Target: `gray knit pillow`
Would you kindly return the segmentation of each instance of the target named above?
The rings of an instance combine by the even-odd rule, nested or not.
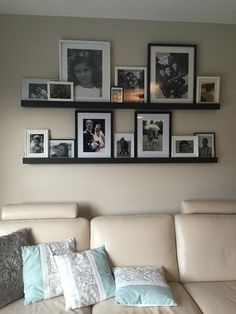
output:
[[[28,229],[22,229],[8,235],[2,236],[0,238],[0,308],[22,297],[23,295],[23,286],[22,269],[21,246],[28,245],[29,231]]]

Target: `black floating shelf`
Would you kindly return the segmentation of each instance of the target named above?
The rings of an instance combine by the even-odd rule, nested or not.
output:
[[[136,163],[146,164],[155,163],[217,163],[218,159],[217,157],[211,158],[189,157],[183,157],[179,158],[67,158],[23,158],[23,164],[103,164],[107,163],[118,164],[122,164],[129,163],[127,164]]]
[[[21,100],[21,106],[31,108],[63,108],[88,109],[96,109],[96,110],[100,109],[102,110],[107,109],[111,110],[112,109],[121,109],[154,110],[215,110],[220,109],[220,103],[204,103],[206,104],[198,103],[124,103],[102,102],[91,102],[63,101],[57,101],[25,100]]]

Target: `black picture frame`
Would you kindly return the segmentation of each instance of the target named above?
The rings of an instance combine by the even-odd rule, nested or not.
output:
[[[215,132],[195,132],[194,135],[197,136],[198,136],[198,141],[199,157],[208,158],[216,157],[216,153],[215,136]],[[205,143],[204,144],[205,145],[207,144],[204,149],[203,147],[203,140],[206,139],[207,139],[207,143]],[[206,147],[209,146],[211,149],[211,155]]]

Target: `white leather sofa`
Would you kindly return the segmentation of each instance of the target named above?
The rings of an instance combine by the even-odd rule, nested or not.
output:
[[[43,301],[30,305],[23,305],[23,299],[19,300],[0,309],[0,314],[49,314],[53,313],[108,314],[130,314],[134,313],[155,314],[196,314],[200,313],[209,314],[236,314],[236,201],[192,201],[184,201],[182,205],[182,214],[174,215],[129,215],[96,217],[90,222],[83,218],[78,218],[77,204],[33,204],[7,205],[2,209],[0,224],[0,236],[14,231],[24,227],[30,227],[32,231],[32,243],[38,243],[63,240],[72,237],[76,238],[77,250],[82,251],[89,248],[94,248],[104,244],[108,253],[112,266],[128,266],[153,265],[164,266],[166,276],[178,305],[177,307],[148,307],[144,308],[116,305],[114,299],[106,300],[91,307],[65,312],[64,300],[63,296]]]

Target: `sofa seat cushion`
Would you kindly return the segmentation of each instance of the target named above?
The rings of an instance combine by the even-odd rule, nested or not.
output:
[[[104,301],[93,306],[92,313],[95,314],[103,314],[107,313],[118,314],[202,314],[198,307],[191,298],[184,288],[180,283],[168,283],[172,291],[178,305],[179,306],[173,307],[162,306],[160,307],[140,307],[121,305],[116,304],[114,298]]]
[[[212,314],[232,314],[236,313],[236,281],[229,281],[225,282],[211,282],[189,283],[183,285],[198,305],[200,309],[201,309],[203,313]]]
[[[24,305],[24,301],[25,300],[21,299],[2,308],[0,311],[1,314],[53,314],[70,314],[74,313],[83,314],[92,314],[91,307],[84,307],[84,308],[71,311],[66,311],[65,308],[64,296],[60,296],[55,298],[45,300],[32,304],[28,305]]]

